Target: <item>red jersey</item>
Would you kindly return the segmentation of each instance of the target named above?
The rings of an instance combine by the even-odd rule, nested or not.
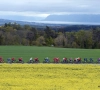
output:
[[[52,59],[55,60],[56,60],[56,58]]]
[[[3,60],[1,56],[0,59],[1,62]]]
[[[16,59],[14,58],[10,59],[13,61]]]
[[[35,61],[38,61],[38,58],[34,58]]]
[[[68,60],[66,59],[68,58],[63,58],[64,61]]]
[[[54,62],[58,62],[59,60],[59,58],[54,58]]]
[[[22,58],[17,59],[20,61],[22,61]]]
[[[78,61],[81,61],[81,58],[78,58]]]

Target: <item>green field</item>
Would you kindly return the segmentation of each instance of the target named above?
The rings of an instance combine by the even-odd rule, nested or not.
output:
[[[32,58],[38,57],[40,61],[40,62],[44,62],[43,61],[45,57],[49,57],[52,62],[54,57],[59,57],[61,61],[63,57],[72,58],[73,58],[73,59],[77,57],[81,57],[82,59],[86,57],[87,58],[89,59],[90,57],[94,58],[92,59],[96,61],[98,60],[96,59],[100,57],[100,50],[98,49],[78,49],[66,48],[62,48],[48,47],[44,47],[28,46],[0,46],[0,56],[2,56],[6,62],[7,58],[15,57],[16,59],[16,60],[20,57],[22,57],[25,62],[26,62],[28,61],[30,57],[34,57]]]

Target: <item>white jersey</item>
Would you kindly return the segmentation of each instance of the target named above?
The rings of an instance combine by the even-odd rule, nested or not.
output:
[[[32,60],[32,57],[29,59]]]

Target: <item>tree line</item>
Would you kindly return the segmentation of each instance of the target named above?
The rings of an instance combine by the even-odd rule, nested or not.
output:
[[[51,28],[47,26],[42,30],[38,30],[37,28],[27,25],[22,26],[18,24],[14,23],[13,24],[9,23],[6,23],[2,26],[0,26],[0,45],[27,45],[34,46],[32,45],[39,46],[53,46],[57,47],[72,48],[85,48],[89,49],[90,48],[94,49],[96,48],[100,48],[100,27],[90,28],[89,30],[81,29],[77,31],[76,32],[73,27],[73,30],[74,31],[65,31],[64,28],[59,28],[58,30],[54,30]]]

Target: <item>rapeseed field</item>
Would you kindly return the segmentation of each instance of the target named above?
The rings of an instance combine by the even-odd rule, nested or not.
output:
[[[100,65],[98,64],[0,64],[0,90],[100,90]]]

